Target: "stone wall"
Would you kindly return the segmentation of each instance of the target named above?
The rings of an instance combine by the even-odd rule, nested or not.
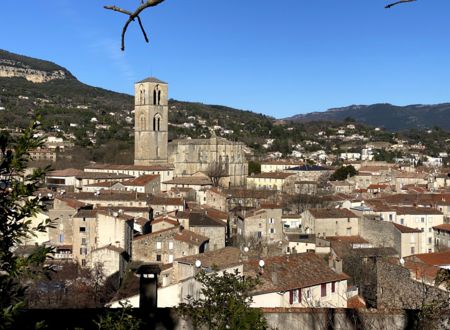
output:
[[[377,308],[417,309],[421,308],[426,304],[437,302],[448,302],[448,293],[445,292],[435,287],[430,286],[412,279],[409,270],[405,268],[379,259],[376,264],[377,284]]]

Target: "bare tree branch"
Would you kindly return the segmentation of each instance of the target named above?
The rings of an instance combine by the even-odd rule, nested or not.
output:
[[[122,52],[125,48],[125,35],[128,28],[129,24],[137,18],[139,25],[144,36],[146,42],[148,43],[149,41],[141,20],[139,16],[141,12],[148,8],[157,6],[166,0],[148,0],[143,3],[133,12],[126,10],[116,6],[104,6],[104,8],[110,10],[119,12],[125,14],[129,16],[128,20],[126,21],[122,30],[122,34],[121,39],[122,40],[121,47]]]
[[[396,5],[404,3],[413,2],[417,0],[399,0],[399,1],[389,4],[385,6],[386,10],[388,8],[390,8]]]

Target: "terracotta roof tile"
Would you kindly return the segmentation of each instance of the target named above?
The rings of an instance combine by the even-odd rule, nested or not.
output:
[[[158,180],[160,176],[158,175],[143,175],[136,178],[122,182],[123,185],[128,186],[144,186],[150,182],[155,181],[153,180]]]
[[[434,226],[433,229],[434,229],[450,232],[450,224],[439,224],[441,225]]]
[[[393,222],[394,227],[398,229],[401,233],[421,233],[421,230],[413,228],[398,224],[394,223]]]
[[[194,265],[196,260],[200,260],[202,264],[202,267],[212,268],[216,266],[220,269],[222,269],[242,264],[242,262],[240,259],[241,252],[239,248],[231,247],[226,247],[218,250],[204,252],[204,253],[191,256],[184,257],[176,259],[178,262],[187,264]]]
[[[261,275],[258,259],[250,260],[244,263],[244,271],[245,275],[258,276],[261,282],[256,289],[254,294],[259,294],[271,292],[281,292],[293,289],[304,288],[330,282],[345,280],[349,279],[349,276],[343,273],[337,273],[327,266],[321,257],[313,253],[303,253],[299,254],[294,254],[286,256],[279,256],[264,258],[265,266]]]

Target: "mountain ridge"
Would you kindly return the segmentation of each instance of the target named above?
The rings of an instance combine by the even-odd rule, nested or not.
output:
[[[343,122],[350,119],[366,125],[381,127],[388,130],[395,131],[410,129],[429,129],[434,127],[438,127],[450,131],[450,103],[430,104],[414,104],[403,106],[399,106],[388,103],[377,103],[369,105],[352,105],[344,107],[331,108],[322,112],[312,112],[304,114],[299,114],[283,119],[287,121],[298,122],[324,121]]]

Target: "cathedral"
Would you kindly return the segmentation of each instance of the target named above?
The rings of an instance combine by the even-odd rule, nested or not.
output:
[[[248,165],[245,158],[244,149],[244,144],[240,142],[233,142],[214,135],[208,139],[182,139],[168,142],[168,84],[155,78],[150,77],[135,84],[135,157],[134,161],[135,165],[174,165],[174,176],[190,176],[202,172],[207,172],[213,164],[220,164],[227,176],[220,183],[225,186],[244,186],[248,171]]]

